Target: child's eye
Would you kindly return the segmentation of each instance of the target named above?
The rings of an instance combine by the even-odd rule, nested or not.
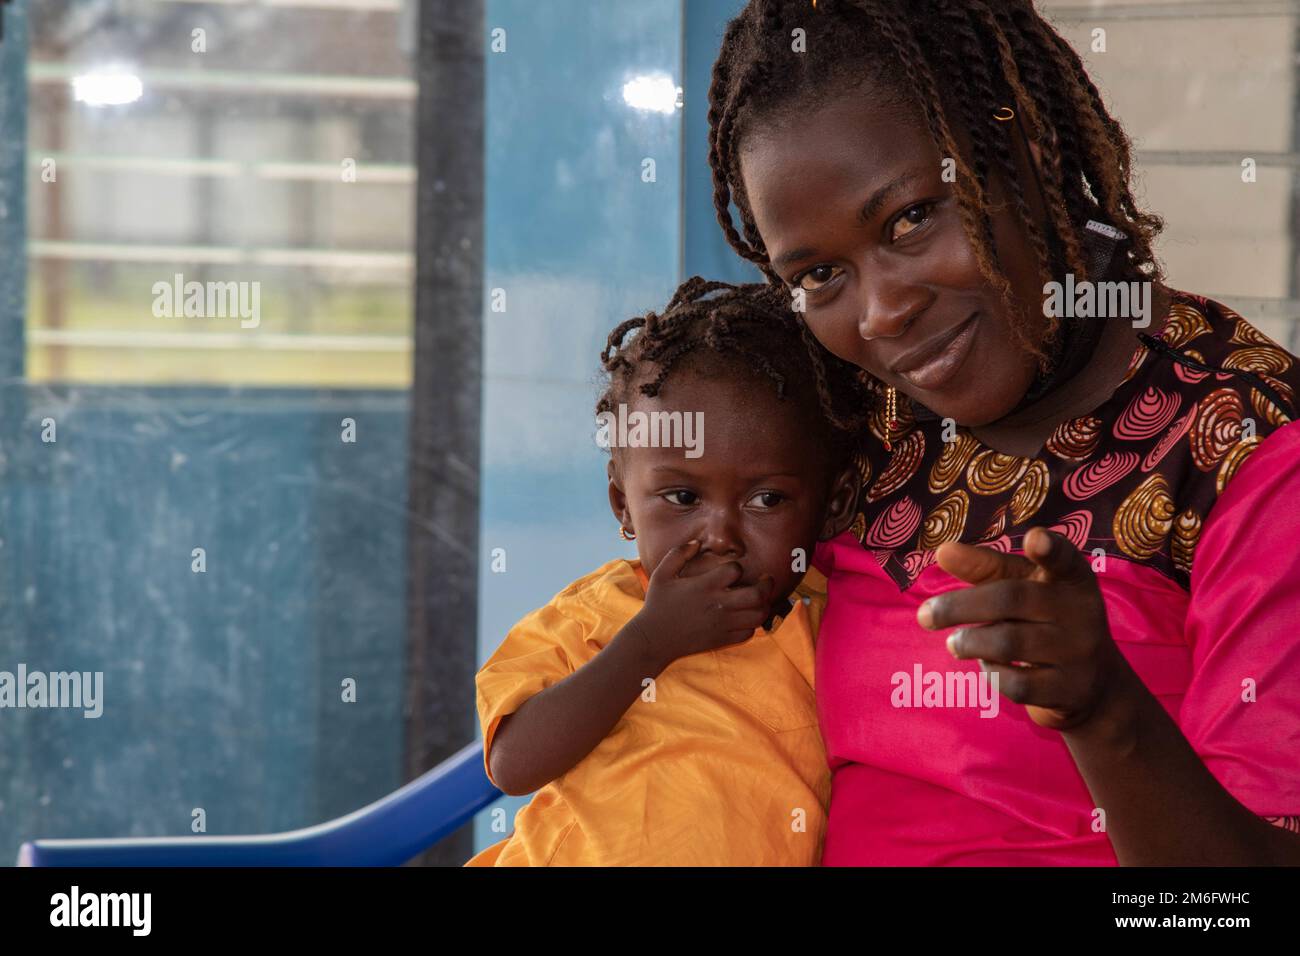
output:
[[[766,509],[774,508],[782,502],[786,498],[783,494],[771,491],[765,491],[755,494],[750,500],[752,502],[763,499],[759,507]]]
[[[929,221],[933,204],[927,203],[920,203],[904,211],[894,223],[891,232],[891,239],[895,241],[905,237],[918,229]]]
[[[794,286],[808,292],[815,292],[834,279],[842,271],[837,267],[823,264],[815,266],[803,273],[794,280]]]
[[[694,504],[697,497],[695,493],[687,490],[676,490],[665,493],[662,497],[668,499],[671,503],[681,505],[687,505]],[[689,500],[677,500],[677,496],[686,496]]]

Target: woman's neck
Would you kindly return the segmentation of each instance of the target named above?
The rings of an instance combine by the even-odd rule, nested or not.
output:
[[[1136,347],[1136,332],[1129,321],[1116,320],[1108,322],[1091,360],[1079,373],[1032,405],[993,423],[969,429],[981,442],[999,452],[1024,457],[1037,456],[1049,436],[1062,422],[1090,412],[1109,398],[1123,381]],[[1170,297],[1167,289],[1157,284],[1153,290],[1153,314],[1157,327],[1168,312]]]

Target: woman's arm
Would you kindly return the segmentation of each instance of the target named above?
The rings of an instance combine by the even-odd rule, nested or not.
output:
[[[1170,715],[1129,667],[1111,696],[1083,725],[1062,733],[1097,807],[1103,810],[1106,830],[1120,865],[1300,865],[1300,833],[1286,830],[1286,817],[1276,826],[1254,814],[1231,795],[1208,770]]]
[[[917,614],[921,625],[934,629],[989,622],[957,630],[948,639],[949,650],[959,659],[979,659],[985,669],[998,675],[1000,693],[1023,706],[1034,722],[1061,732],[1098,808],[1104,811],[1105,828],[1122,865],[1227,865],[1300,864],[1300,835],[1259,818],[1220,784],[1183,732],[1133,671],[1111,637],[1101,593],[1088,561],[1066,538],[1038,527],[1025,535],[1025,557],[954,543],[943,544],[936,555],[943,569],[976,586],[944,593],[924,603]],[[1259,648],[1278,640],[1270,658],[1257,648],[1252,655],[1215,654],[1217,669],[1232,676],[1193,690],[1220,698],[1217,705],[1194,706],[1192,690],[1184,701],[1183,721],[1197,720],[1197,736],[1239,763],[1252,747],[1269,762],[1260,769],[1266,785],[1294,791],[1300,757],[1276,749],[1298,733],[1297,693],[1284,651],[1296,647],[1296,629],[1278,627],[1298,614],[1294,570],[1272,562],[1248,572],[1244,566],[1215,568],[1222,581],[1239,582],[1245,594],[1200,594],[1202,608],[1188,613],[1198,631],[1220,626],[1226,634],[1197,634],[1209,646],[1220,635],[1231,645]],[[1237,721],[1229,692],[1241,678],[1267,668],[1279,679],[1267,679],[1278,723]],[[1208,671],[1208,649],[1199,654],[1202,673]],[[1254,527],[1280,528],[1260,516]]]

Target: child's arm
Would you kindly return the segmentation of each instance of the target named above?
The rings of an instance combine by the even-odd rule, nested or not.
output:
[[[489,757],[493,779],[506,794],[519,795],[533,792],[573,767],[601,742],[641,693],[643,678],[656,678],[667,665],[655,656],[635,617],[590,661],[563,680],[537,693],[499,722]]]
[[[698,541],[669,550],[651,577],[645,605],[595,657],[566,678],[534,695],[499,722],[488,757],[492,777],[503,791],[514,796],[531,793],[568,771],[595,749],[638,698],[645,678],[656,678],[678,657],[744,641],[765,620],[770,602],[770,581],[765,580],[748,587],[730,588],[742,571],[734,561],[689,578],[676,576],[698,549]]]

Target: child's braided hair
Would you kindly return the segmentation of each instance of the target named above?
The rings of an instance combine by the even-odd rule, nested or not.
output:
[[[1079,237],[1088,218],[1101,218],[1129,235],[1113,268],[1120,279],[1161,281],[1163,274],[1152,247],[1163,221],[1142,209],[1131,192],[1131,144],[1118,122],[1110,116],[1075,50],[1036,12],[1032,0],[815,0],[751,0],[726,30],[709,91],[709,160],[713,173],[715,210],[729,242],[741,256],[757,264],[771,283],[781,284],[756,227],[739,172],[737,148],[756,120],[785,117],[868,80],[885,105],[911,104],[923,116],[935,147],[957,164],[955,188],[965,229],[985,277],[1011,307],[1010,285],[999,263],[988,203],[991,175],[999,175],[1009,192],[1014,212],[1024,221],[1044,284],[1067,271],[1088,279],[1087,256]],[[1018,121],[1043,152],[1042,184],[1049,220],[1046,236],[1030,213],[1009,137]],[[1047,365],[1042,330],[1030,327],[1031,318],[1010,307],[1017,342]],[[1008,105],[1018,114],[1015,122],[998,122],[993,115]],[[793,52],[792,30],[804,29],[804,52]],[[961,149],[953,131],[959,125],[968,137],[969,149]],[[744,236],[737,230],[728,207],[735,199]],[[1050,343],[1059,332],[1051,318],[1044,338]]]
[[[662,313],[651,312],[622,322],[609,334],[601,359],[607,384],[596,405],[595,414],[614,413],[620,403],[630,404],[634,393],[658,397],[675,366],[687,355],[712,362],[709,370],[745,370],[770,379],[780,400],[804,401],[806,410],[825,424],[824,437],[832,465],[845,463],[860,442],[860,432],[871,404],[865,372],[825,351],[791,307],[790,299],[781,289],[765,283],[735,285],[694,276],[680,286]]]

